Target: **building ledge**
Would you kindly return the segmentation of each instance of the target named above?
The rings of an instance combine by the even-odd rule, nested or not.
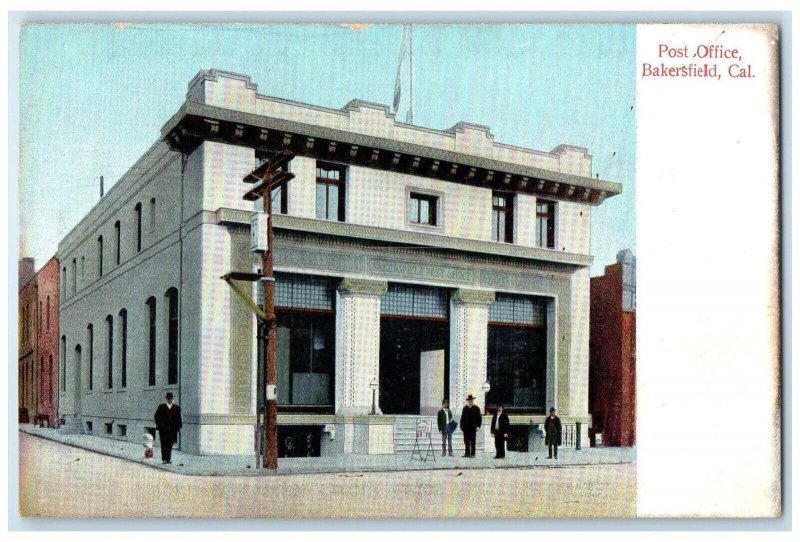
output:
[[[583,267],[592,265],[592,256],[531,247],[495,242],[458,238],[428,233],[399,230],[339,222],[305,218],[286,215],[273,215],[273,225],[276,230],[287,230],[308,232],[318,234],[396,244],[397,246],[409,245],[480,254],[549,262]]]

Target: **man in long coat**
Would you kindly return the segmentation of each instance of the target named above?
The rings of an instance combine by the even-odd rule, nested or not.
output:
[[[182,427],[181,409],[178,405],[173,403],[173,394],[169,392],[165,395],[166,403],[162,403],[157,409],[154,418],[155,422],[160,438],[162,461],[163,464],[170,464],[172,447],[177,440],[177,436]]]
[[[548,447],[548,459],[557,458],[557,448],[561,445],[562,433],[562,427],[560,419],[555,413],[555,409],[551,406],[550,413],[545,422],[544,426],[546,434],[545,439],[545,443]]]
[[[442,437],[442,456],[445,456],[448,451],[446,446],[449,445],[449,455],[453,457],[452,438],[452,434],[455,428],[454,420],[452,412],[449,408],[449,402],[445,399],[442,403],[442,409],[438,412],[437,419],[437,425]]]
[[[482,420],[481,415],[480,408],[473,404],[474,398],[471,393],[466,399],[467,405],[463,408],[460,423],[460,427],[464,435],[465,449],[465,453],[464,457],[475,457],[476,439],[477,430],[481,425]]]
[[[491,434],[494,435],[496,451],[495,459],[505,459],[505,444],[510,428],[510,423],[508,415],[504,411],[503,405],[499,404],[491,422]]]

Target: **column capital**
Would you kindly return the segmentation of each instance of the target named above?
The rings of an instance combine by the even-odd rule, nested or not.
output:
[[[338,292],[345,294],[356,294],[379,295],[383,295],[388,289],[388,281],[380,281],[345,277],[341,281],[338,287]]]
[[[483,304],[487,305],[492,303],[495,299],[495,291],[477,290],[459,288],[453,292],[451,299],[457,303]]]

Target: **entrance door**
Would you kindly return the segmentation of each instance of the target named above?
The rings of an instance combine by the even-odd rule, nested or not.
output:
[[[385,414],[406,414],[417,415],[421,413],[420,407],[423,398],[426,405],[432,401],[431,394],[444,389],[447,377],[446,356],[448,333],[448,326],[447,322],[385,317],[381,319],[380,364],[379,378],[380,392],[380,409]],[[442,369],[432,374],[428,372],[435,360],[440,360]],[[421,379],[428,379],[431,386],[425,385],[425,396],[421,392]],[[436,406],[440,404],[442,397],[437,397]],[[423,357],[425,361],[423,371]]]

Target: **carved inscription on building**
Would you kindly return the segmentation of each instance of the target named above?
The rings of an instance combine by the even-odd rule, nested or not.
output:
[[[445,282],[450,282],[466,284],[472,284],[475,279],[475,271],[449,265],[435,265],[376,257],[371,257],[368,261],[368,272],[374,275]]]
[[[337,254],[303,249],[293,246],[285,246],[275,251],[275,265],[281,267],[289,267],[313,269],[347,273],[364,273],[364,256]]]

